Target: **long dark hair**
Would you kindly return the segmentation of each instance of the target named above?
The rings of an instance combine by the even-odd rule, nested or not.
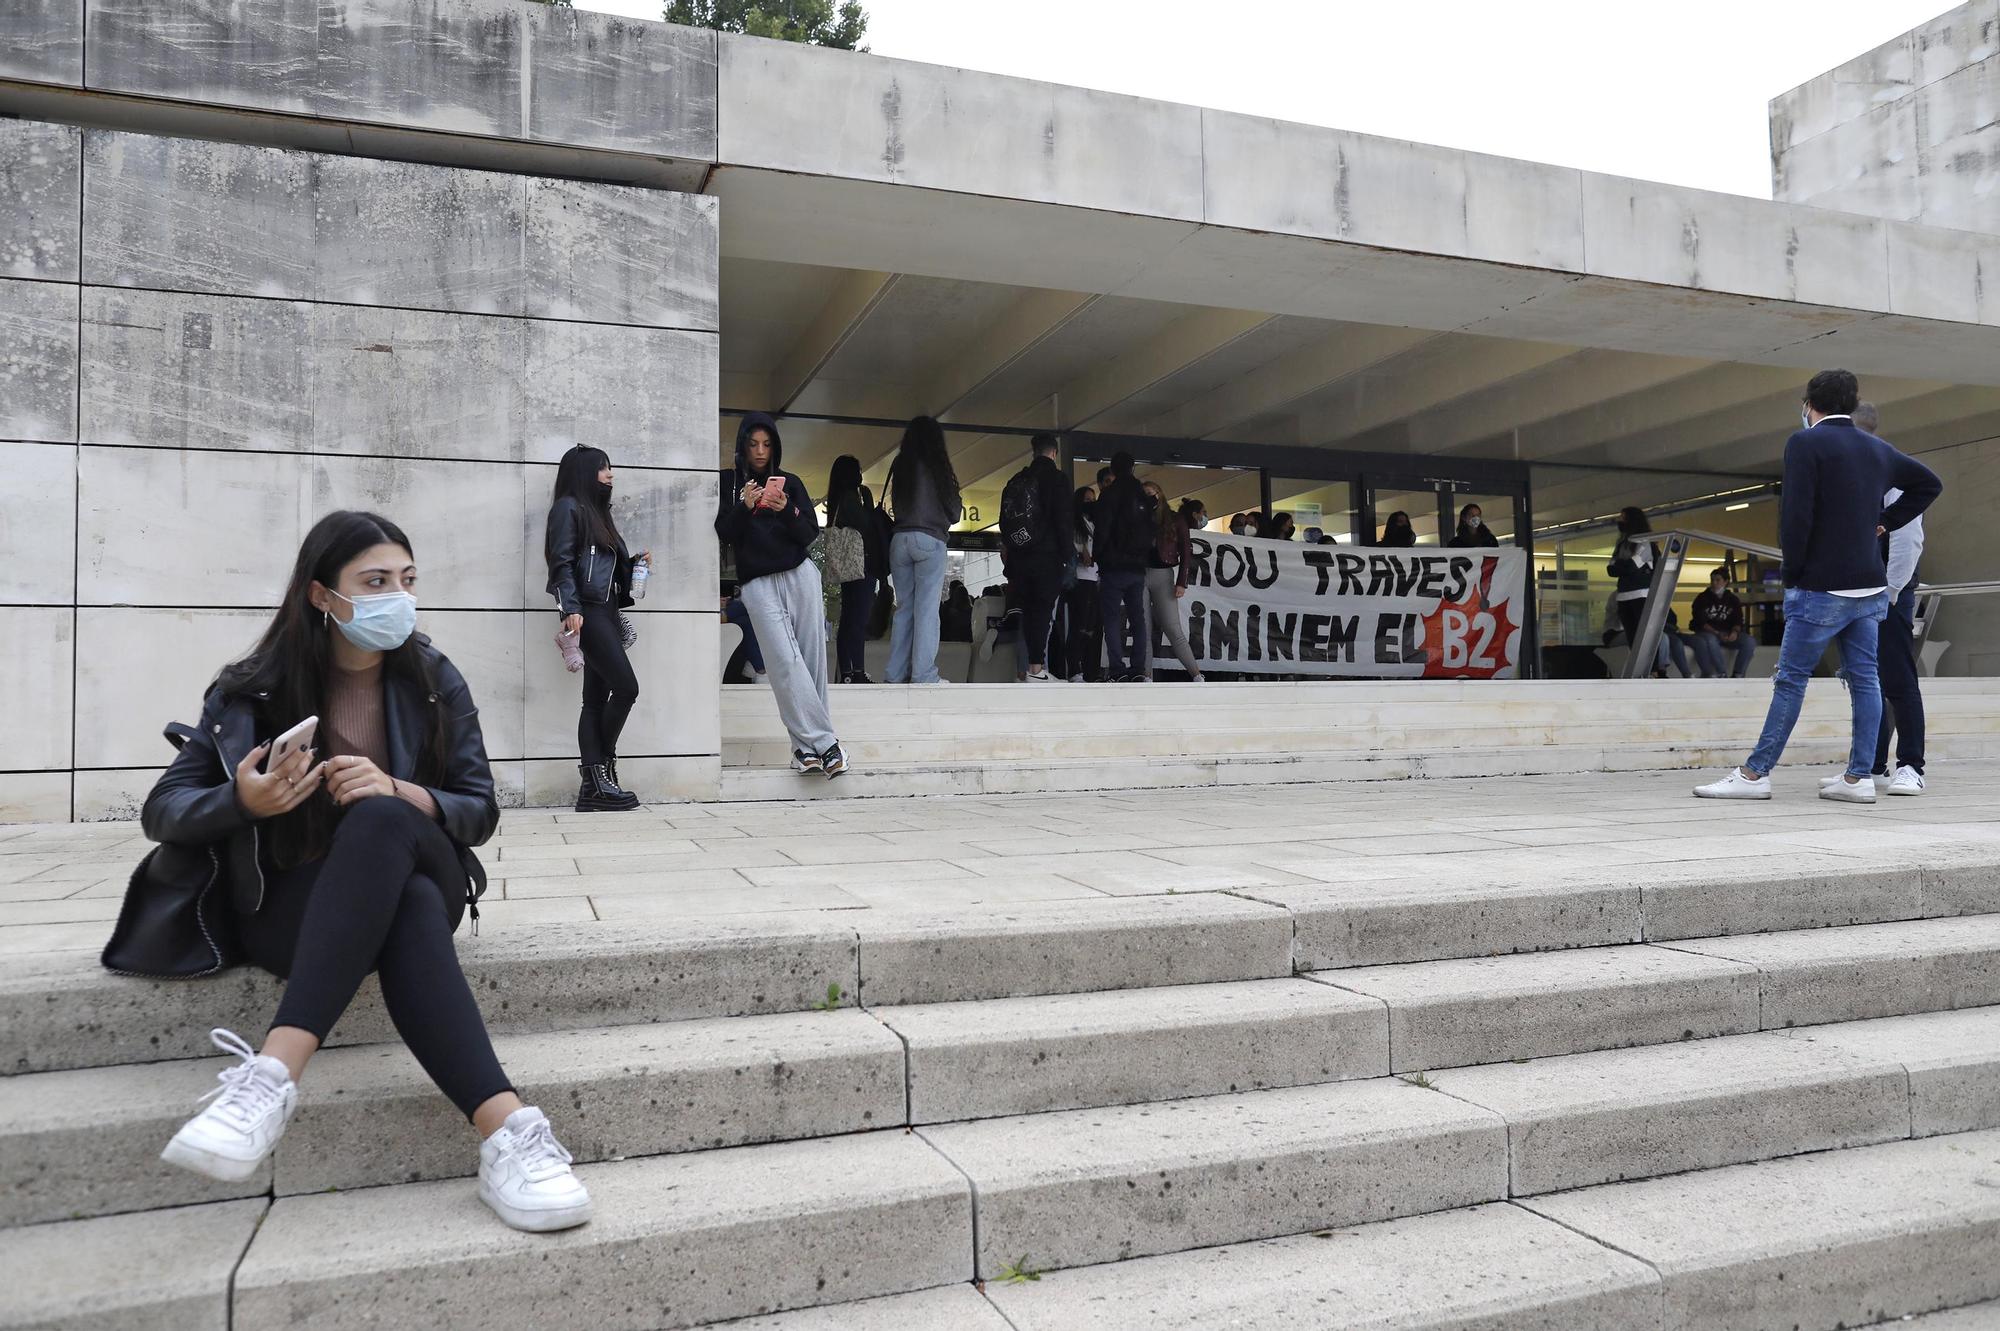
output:
[[[336,589],[342,569],[373,545],[392,544],[415,556],[411,544],[401,528],[378,514],[338,510],[321,518],[306,535],[273,620],[248,654],[222,669],[215,682],[226,697],[252,700],[261,736],[271,739],[310,715],[322,715],[332,656],[330,618],[310,603],[312,583]],[[437,689],[433,655],[425,640],[414,634],[399,647],[384,653],[384,680],[400,677],[431,701],[428,723],[421,739],[414,777],[420,785],[435,785],[442,777],[442,757],[448,745],[444,709],[435,704]],[[336,809],[323,787],[290,812],[270,820],[273,862],[282,869],[319,857],[330,842]]]
[[[1651,531],[1650,521],[1642,508],[1629,506],[1620,510],[1618,521],[1621,538],[1617,548],[1617,552],[1627,552],[1635,550],[1641,535]]]
[[[1086,494],[1092,492],[1094,487],[1086,485],[1078,487],[1074,492],[1072,512],[1075,538],[1079,540],[1088,539],[1091,535],[1088,509],[1091,501],[1085,498]]]
[[[917,483],[927,477],[948,516],[960,506],[960,487],[950,460],[943,430],[938,421],[929,415],[912,418],[906,427],[888,477],[888,487],[897,515],[906,514],[914,507]]]
[[[863,471],[858,458],[852,455],[842,455],[833,462],[830,472],[826,496],[827,521],[829,525],[842,525],[841,515],[847,503],[859,498],[863,487]]]
[[[611,513],[607,488],[599,483],[598,476],[609,464],[607,453],[593,447],[577,444],[565,453],[559,464],[553,488],[552,503],[567,497],[576,500],[583,514],[586,533],[591,542],[614,550],[622,547],[622,541]]]

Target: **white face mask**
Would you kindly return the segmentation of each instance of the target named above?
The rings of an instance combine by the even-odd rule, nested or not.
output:
[[[1811,421],[1808,409],[1802,407],[1800,415],[1802,428],[1811,428],[1813,422]]]
[[[348,621],[333,620],[344,637],[357,648],[370,651],[390,651],[402,646],[415,630],[418,604],[413,596],[400,591],[349,599],[337,591],[331,593],[353,606],[353,614]]]
[[[1471,530],[1476,530],[1482,526],[1482,518],[1477,515],[1467,516],[1466,521],[1467,528]]]

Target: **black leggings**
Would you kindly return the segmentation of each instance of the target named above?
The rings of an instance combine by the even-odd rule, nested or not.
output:
[[[595,765],[616,757],[618,739],[638,696],[638,682],[624,647],[619,614],[609,603],[583,606],[580,646],[585,662],[578,729],[579,755],[584,764]]]
[[[1646,606],[1646,597],[1627,600],[1620,600],[1615,602],[1619,619],[1626,635],[1628,648],[1636,653],[1638,631]],[[1651,667],[1649,662],[1648,673]]]
[[[462,912],[467,879],[455,848],[436,821],[398,796],[374,796],[350,806],[341,818],[326,857],[270,876],[261,910],[237,922],[244,953],[254,964],[288,981],[273,1025],[300,1028],[324,1041],[370,971],[378,973],[386,1009],[398,1033],[426,1072],[468,1118],[481,1102],[513,1088],[499,1065],[478,1007],[460,968],[451,935]]]

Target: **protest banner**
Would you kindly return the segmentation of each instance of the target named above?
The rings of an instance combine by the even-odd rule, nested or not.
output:
[[[1518,547],[1458,549],[1381,549],[1323,544],[1317,545],[1194,532],[1188,590],[1178,604],[1195,658],[1203,670],[1321,677],[1473,679],[1518,677],[1529,554]],[[1153,633],[1156,669],[1178,669],[1162,633]]]

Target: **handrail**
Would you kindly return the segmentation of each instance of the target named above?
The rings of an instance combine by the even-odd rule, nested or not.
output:
[[[1919,583],[1916,590],[1919,595],[1951,596],[2000,592],[2000,581],[1981,581],[1939,584]]]
[[[1777,548],[1759,543],[1691,528],[1666,528],[1651,534],[1660,535],[1678,535],[1731,549],[1760,555],[1772,559],[1782,559],[1782,551]]]

